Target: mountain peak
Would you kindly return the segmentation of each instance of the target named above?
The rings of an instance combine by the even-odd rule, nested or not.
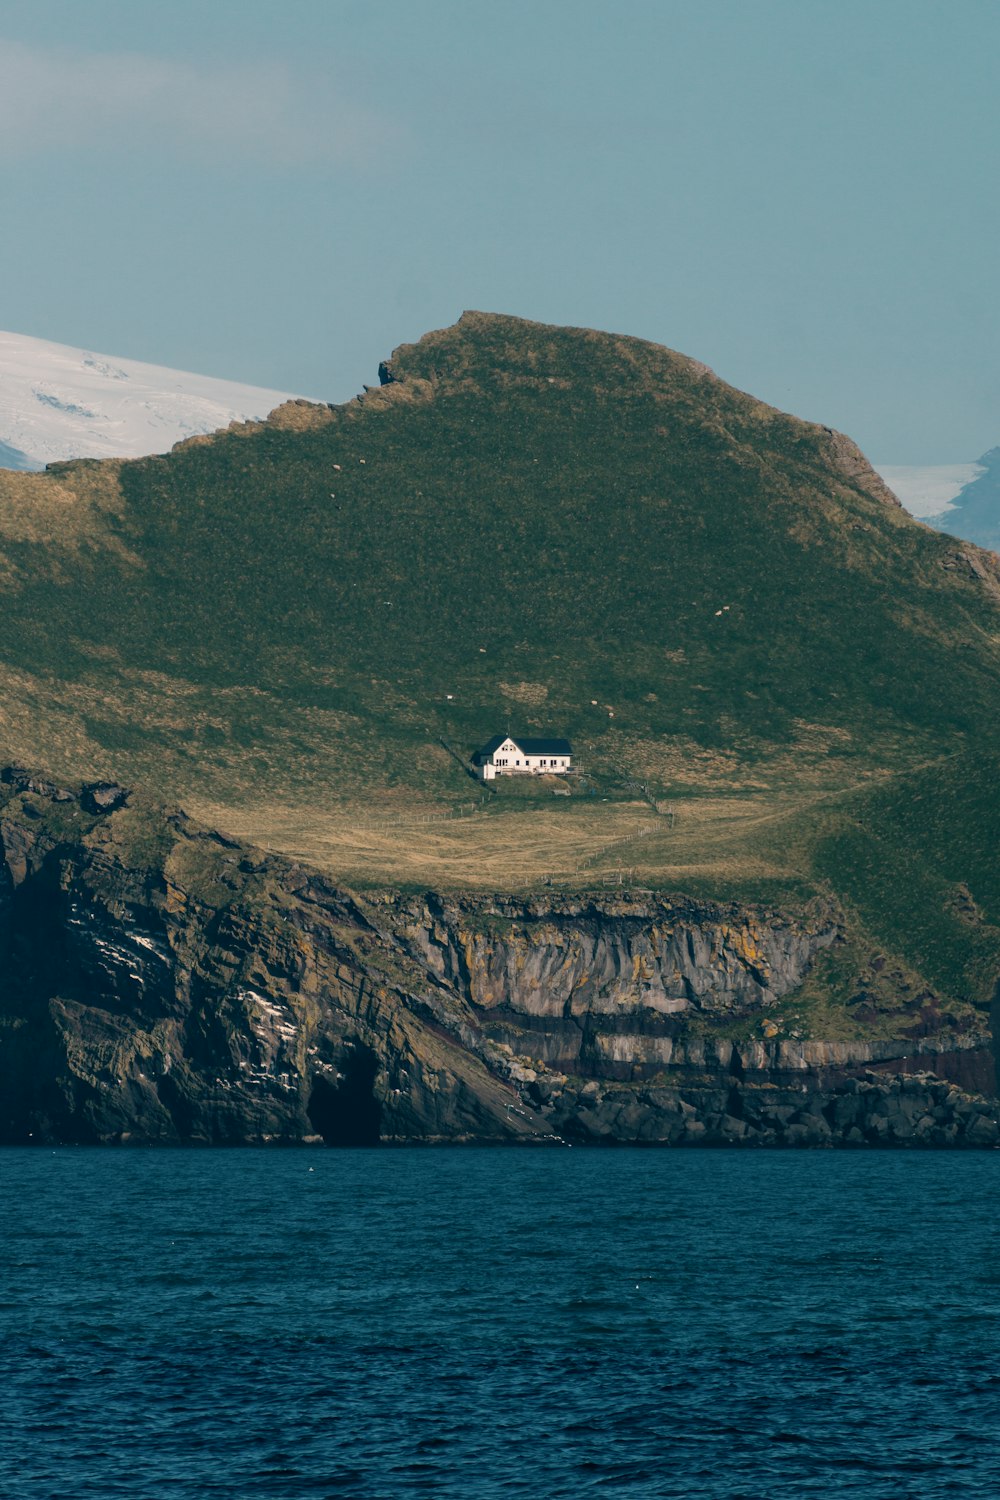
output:
[[[567,409],[567,421],[582,401],[596,400],[602,405],[646,403],[651,431],[664,439],[675,440],[679,429],[747,461],[752,451],[796,449],[822,454],[823,461],[877,501],[898,511],[900,503],[853,440],[829,427],[799,419],[724,382],[707,364],[669,347],[640,337],[577,327],[546,324],[506,314],[466,310],[453,325],[427,333],[416,342],[399,346],[378,368],[382,385],[423,384],[436,395],[491,395],[500,400],[513,393],[537,396],[557,416],[560,401]]]

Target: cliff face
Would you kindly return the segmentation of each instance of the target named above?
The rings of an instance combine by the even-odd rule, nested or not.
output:
[[[434,898],[422,908],[403,910],[403,936],[411,953],[447,982],[463,988],[472,1004],[486,1011],[505,1006],[525,1017],[570,1018],[650,1011],[662,1016],[694,1010],[711,1015],[735,1014],[768,1004],[800,983],[816,951],[834,940],[835,927],[827,922],[810,931],[736,907],[726,910],[689,901],[616,898],[577,900],[555,897],[543,903],[503,899],[460,903]]]
[[[570,899],[555,896],[546,902],[509,899],[450,901],[437,897],[401,908],[398,937],[409,954],[468,1004],[479,1025],[494,1040],[567,1073],[628,1080],[648,1076],[687,1057],[682,1038],[692,1017],[720,1021],[760,1011],[801,984],[815,954],[835,940],[836,928],[829,920],[799,927],[778,915],[685,900],[642,897]]]
[[[0,777],[0,1135],[3,1141],[297,1142],[460,1141],[826,1142],[832,1140],[988,1144],[1000,1139],[993,1103],[939,1079],[877,1077],[872,1067],[912,1073],[932,1062],[937,1073],[976,1083],[990,1041],[986,1027],[943,1028],[917,1043],[906,1037],[839,1043],[768,1036],[767,1015],[801,985],[817,955],[839,939],[832,916],[796,922],[779,912],[636,895],[539,900],[352,895],[308,870],[203,830],[183,816],[141,806],[114,785],[65,790],[10,767]]]
[[[402,986],[417,980],[350,897],[304,870],[241,848],[174,815],[151,827],[144,812],[126,806],[90,813],[87,801],[8,771],[18,794],[0,815],[0,949],[3,972],[0,1133],[5,1140],[294,1141],[327,1139],[356,1145],[381,1139],[501,1138],[539,1127],[506,1118],[512,1095],[438,1020],[447,1005],[426,1003]]]

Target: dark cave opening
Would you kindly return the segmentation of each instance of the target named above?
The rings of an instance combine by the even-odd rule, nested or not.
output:
[[[340,1062],[341,1076],[335,1084],[321,1074],[315,1078],[308,1108],[309,1121],[327,1145],[352,1147],[376,1145],[380,1139],[381,1106],[374,1093],[374,1083],[378,1067],[377,1055],[369,1048],[359,1044]]]

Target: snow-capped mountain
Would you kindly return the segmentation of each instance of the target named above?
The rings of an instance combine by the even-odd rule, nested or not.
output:
[[[975,463],[947,466],[887,466],[877,471],[908,510],[931,526],[995,551],[1000,551],[1000,448],[993,448]]]
[[[0,468],[37,469],[49,462],[80,457],[138,457],[167,451],[178,440],[222,428],[232,421],[260,418],[291,396],[287,393],[99,354],[27,336],[0,332]]]
[[[947,512],[960,492],[978,476],[981,470],[977,463],[937,466],[877,466],[878,473],[910,513],[921,519],[942,515]]]

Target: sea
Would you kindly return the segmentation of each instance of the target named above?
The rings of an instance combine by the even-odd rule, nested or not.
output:
[[[10,1149],[0,1151],[0,1488],[1,1500],[301,1500],[305,1497],[533,1497],[767,1497],[991,1497],[1000,1494],[1000,1153],[549,1149]]]

